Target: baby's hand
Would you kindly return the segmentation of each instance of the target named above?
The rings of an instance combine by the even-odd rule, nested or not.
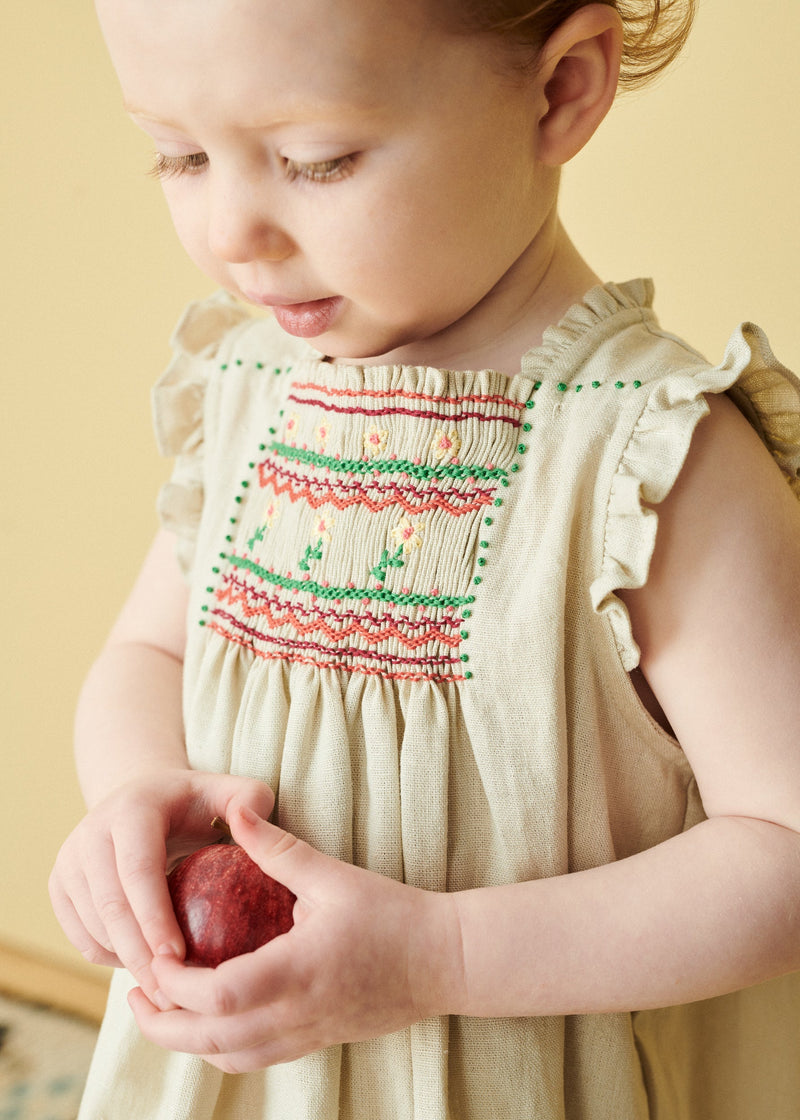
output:
[[[181,959],[185,945],[174,915],[166,881],[166,870],[180,857],[216,838],[210,823],[215,816],[225,817],[234,798],[268,816],[274,799],[266,784],[247,779],[172,768],[137,778],[121,786],[91,810],[64,843],[51,874],[50,893],[54,911],[72,944],[92,963],[114,967],[126,967],[153,1001],[165,1008],[172,1005],[160,994],[152,974],[152,959],[159,954]]]
[[[293,929],[252,953],[230,959],[212,970],[183,965],[177,958],[159,957],[152,966],[160,990],[177,1009],[161,1011],[140,991],[131,992],[130,1001],[140,1028],[148,1039],[170,1050],[197,1054],[227,1073],[247,1072],[293,1059],[335,1043],[365,1039],[398,1030],[426,1016],[446,1012],[448,981],[458,965],[458,930],[449,896],[423,891],[330,858],[252,814],[241,804],[227,817],[235,839],[264,870],[296,894]]]

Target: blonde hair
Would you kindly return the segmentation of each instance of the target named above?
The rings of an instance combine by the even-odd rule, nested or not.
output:
[[[634,89],[646,84],[672,63],[686,42],[694,19],[696,0],[598,0],[618,11],[623,23],[624,37],[620,83],[621,89]],[[558,26],[575,12],[594,0],[466,0],[452,0],[449,6],[463,30],[492,33],[523,51],[527,65],[535,65],[540,47]]]

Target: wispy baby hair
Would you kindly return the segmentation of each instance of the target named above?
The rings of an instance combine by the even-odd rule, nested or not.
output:
[[[675,59],[687,40],[694,18],[696,0],[598,0],[618,11],[623,23],[624,41],[620,79],[621,89],[633,89],[642,86],[658,75]],[[529,52],[528,59],[534,66],[540,46],[561,23],[593,0],[464,0],[456,0],[450,7],[465,30],[490,32]]]

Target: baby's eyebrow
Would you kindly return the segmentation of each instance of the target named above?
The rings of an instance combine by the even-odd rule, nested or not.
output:
[[[153,123],[161,124],[173,128],[180,127],[175,123],[150,112],[131,105],[123,100],[123,108],[126,113],[131,116],[147,120]]]

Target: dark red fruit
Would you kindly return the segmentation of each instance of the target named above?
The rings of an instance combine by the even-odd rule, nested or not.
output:
[[[292,927],[295,895],[261,870],[239,845],[219,843],[198,850],[181,862],[168,876],[168,884],[176,917],[186,943],[186,963],[214,968],[224,960],[255,950]]]

